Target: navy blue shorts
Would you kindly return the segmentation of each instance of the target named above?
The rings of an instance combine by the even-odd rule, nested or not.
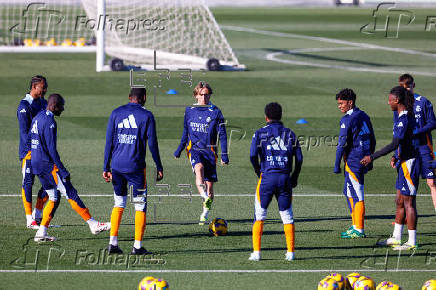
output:
[[[347,163],[345,163],[345,170],[344,174],[345,178],[343,193],[348,198],[353,198],[354,202],[364,201],[364,172],[354,171],[349,167]]]
[[[260,176],[256,190],[256,202],[260,203],[261,208],[267,209],[274,195],[276,197],[278,204],[279,210],[282,211],[289,209],[291,205],[292,201],[292,187],[290,178],[289,174],[275,173],[271,173],[267,174],[263,174]]]
[[[396,190],[400,190],[401,194],[409,196],[415,196],[417,193],[419,182],[419,175],[420,165],[419,158],[414,158],[410,159],[401,161],[399,166],[397,167],[398,175],[396,182]]]
[[[39,179],[43,189],[46,190],[57,189],[58,185],[59,176],[57,173],[58,170],[56,166],[52,166],[54,167],[49,169],[38,174],[37,175]]]
[[[424,179],[434,179],[435,177],[434,170],[432,167],[432,163],[434,159],[433,154],[430,152],[426,153],[421,153],[419,154],[420,158],[420,163],[421,169],[420,167],[421,177]]]
[[[204,180],[207,181],[212,182],[216,182],[218,181],[217,177],[216,166],[216,157],[213,151],[208,152],[207,150],[203,151],[199,150],[190,150],[188,154],[188,155],[192,168],[193,172],[196,164],[200,163],[203,164],[204,168]]]
[[[66,199],[74,201],[78,206],[82,208],[86,208],[85,204],[81,200],[79,196],[77,191],[72,184],[69,179],[62,179],[58,173],[58,169],[55,164],[52,169],[48,169],[38,174],[37,175],[41,183],[44,190],[56,189],[57,194],[59,192],[66,196]]]
[[[147,189],[146,177],[146,173],[145,168],[144,170],[140,170],[136,172],[130,173],[121,173],[115,170],[112,170],[112,182],[115,194],[119,196],[126,196],[128,192],[128,187],[133,186],[133,197],[136,197],[138,195],[143,196],[141,195],[146,195]]]

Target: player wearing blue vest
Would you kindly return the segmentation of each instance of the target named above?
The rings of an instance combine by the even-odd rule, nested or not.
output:
[[[341,233],[341,238],[356,238],[365,237],[364,230],[364,218],[365,214],[364,193],[364,175],[371,169],[360,164],[360,160],[365,156],[372,154],[374,152],[376,143],[374,132],[369,116],[363,111],[356,107],[356,96],[353,90],[347,88],[340,91],[336,96],[339,110],[344,114],[340,121],[340,130],[335,160],[334,173],[338,174],[341,173],[341,159],[344,158],[344,173],[345,179],[343,192],[346,197],[352,219],[352,226],[346,231]]]
[[[386,155],[398,149],[397,155],[399,162],[397,168],[398,176],[396,182],[396,215],[393,236],[376,244],[383,246],[393,246],[395,250],[408,250],[416,248],[416,227],[417,223],[416,196],[419,184],[420,164],[418,141],[417,137],[413,133],[416,128],[416,123],[413,111],[414,98],[412,93],[400,85],[390,91],[388,103],[393,111],[397,111],[398,115],[394,123],[393,130],[393,138],[390,144],[370,155],[366,156],[361,160],[361,164],[366,166],[379,157]],[[409,241],[401,245],[401,239],[403,227],[405,223],[406,216],[409,236]]]
[[[33,120],[30,131],[31,149],[31,164],[34,174],[38,176],[43,188],[47,192],[49,199],[43,211],[43,218],[34,239],[37,242],[54,241],[55,238],[47,235],[47,230],[52,219],[60,202],[60,192],[66,195],[67,199],[71,206],[88,224],[92,233],[95,234],[110,228],[110,224],[100,223],[92,218],[88,210],[79,197],[76,190],[72,185],[70,181],[70,174],[64,166],[60,159],[57,149],[57,125],[53,116],[60,116],[64,108],[64,100],[62,96],[58,94],[51,94],[48,99],[47,109],[38,113]]]
[[[123,252],[118,246],[118,232],[127,199],[127,186],[133,186],[133,200],[135,203],[135,236],[134,243],[131,254],[136,255],[141,255],[150,253],[142,246],[142,241],[146,225],[147,192],[146,173],[146,165],[145,161],[147,142],[152,156],[157,168],[157,182],[163,178],[163,168],[160,159],[154,115],[143,107],[146,100],[146,92],[145,88],[132,88],[129,95],[129,103],[119,107],[112,112],[109,119],[107,127],[105,152],[104,156],[103,177],[107,183],[112,181],[114,192],[114,205],[111,216],[111,229],[108,250],[109,254],[118,254]]]
[[[421,167],[421,178],[426,179],[431,192],[434,207],[436,212],[436,195],[435,172],[431,165],[435,158],[433,150],[432,138],[431,131],[436,128],[436,120],[432,104],[428,99],[414,92],[415,85],[414,78],[409,74],[404,74],[399,77],[399,85],[410,91],[414,96],[415,99],[414,104],[414,113],[417,125],[417,127],[414,133],[418,137],[419,143],[419,155]],[[392,162],[396,163],[396,158],[394,155]],[[394,111],[394,119],[398,116]]]
[[[301,149],[295,134],[291,129],[284,127],[281,121],[282,113],[282,107],[277,103],[271,103],[265,106],[265,118],[267,125],[256,131],[253,137],[250,150],[250,160],[256,174],[259,178],[256,190],[255,205],[255,220],[253,224],[252,232],[253,251],[248,260],[255,261],[260,260],[261,243],[264,221],[267,215],[267,209],[274,195],[277,200],[281,218],[284,225],[284,230],[287,247],[287,252],[284,258],[289,261],[294,260],[294,235],[295,231],[292,206],[292,188],[296,187],[303,160]],[[295,161],[294,171],[292,168],[294,157]]]
[[[174,153],[175,158],[179,158],[182,151],[186,148],[187,154],[196,178],[196,186],[203,200],[203,211],[201,215],[199,224],[202,225],[207,221],[214,197],[213,184],[218,181],[216,170],[216,162],[218,157],[217,150],[217,140],[218,134],[221,145],[221,165],[226,165],[230,162],[227,153],[227,138],[224,118],[221,110],[210,102],[210,98],[212,94],[212,89],[208,83],[204,82],[199,82],[192,93],[197,100],[197,103],[185,109],[184,122],[184,128],[180,143],[177,149]]]
[[[43,207],[48,197],[44,190],[41,188],[38,193],[35,207],[32,214],[32,189],[34,182],[34,175],[32,171],[31,164],[30,139],[28,138],[32,120],[36,115],[38,113],[46,108],[47,102],[44,98],[48,86],[45,77],[38,75],[32,77],[30,84],[30,91],[26,94],[25,98],[21,100],[17,109],[17,116],[19,127],[19,133],[20,137],[19,144],[19,158],[21,162],[22,176],[22,197],[27,223],[27,228],[38,229],[41,221]]]

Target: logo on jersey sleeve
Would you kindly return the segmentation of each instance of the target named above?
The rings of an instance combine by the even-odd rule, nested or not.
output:
[[[400,127],[404,127],[404,126],[402,122],[399,122],[397,125],[398,129]]]
[[[340,128],[344,129],[345,127],[346,129],[345,123],[342,123]]]
[[[132,128],[136,129],[137,127],[136,121],[133,114],[132,114],[128,116],[128,118],[123,119],[123,121],[119,123],[118,124],[118,128]]]
[[[19,111],[21,113],[26,113],[26,108],[25,110],[24,108]]]
[[[363,122],[361,129],[359,133],[359,135],[366,135],[370,134],[370,131],[366,123],[367,122]]]

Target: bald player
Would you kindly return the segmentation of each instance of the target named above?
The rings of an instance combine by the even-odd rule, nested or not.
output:
[[[33,119],[30,131],[31,145],[31,163],[34,174],[38,176],[43,188],[50,197],[43,211],[43,217],[39,228],[33,241],[38,242],[54,241],[56,238],[47,234],[47,230],[60,202],[60,193],[65,194],[68,201],[73,209],[87,222],[92,233],[96,234],[110,229],[110,224],[106,223],[101,223],[93,219],[88,209],[81,200],[76,190],[70,182],[70,174],[61,161],[57,149],[57,125],[54,116],[60,116],[64,109],[65,100],[60,94],[51,94],[48,99],[48,104],[46,110],[42,111]]]

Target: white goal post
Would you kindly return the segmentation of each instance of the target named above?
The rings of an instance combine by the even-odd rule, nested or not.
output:
[[[0,52],[96,52],[96,70],[122,69],[124,65],[139,66],[146,69],[151,69],[156,67],[172,69],[180,68],[201,69],[245,69],[244,65],[240,64],[228,42],[218,25],[213,15],[203,0],[0,0]]]

